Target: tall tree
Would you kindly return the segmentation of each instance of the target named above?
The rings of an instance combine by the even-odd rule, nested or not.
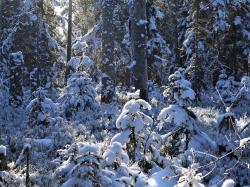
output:
[[[71,55],[72,41],[72,0],[69,0],[68,18],[68,26],[67,41],[67,62],[71,59]],[[70,71],[70,66],[68,66],[66,65],[65,81],[67,84],[67,80],[71,70]]]
[[[102,63],[101,68],[103,73],[102,76],[102,84],[101,97],[101,101],[104,103],[111,103],[115,92],[114,82],[115,78],[114,55],[114,25],[113,23],[114,15],[115,0],[103,0],[102,5]]]
[[[148,79],[147,64],[147,35],[146,28],[147,24],[146,7],[146,0],[142,0],[138,1],[134,0],[130,2],[130,16],[131,20],[130,21],[131,47],[132,61],[134,65],[133,78],[134,84],[136,88],[140,90],[140,97],[143,99],[147,100],[148,98],[148,87],[147,83]]]
[[[207,18],[208,16],[202,7],[203,3],[207,0],[191,0],[191,5],[188,18],[191,20],[185,34],[185,40],[183,43],[183,45],[186,51],[187,58],[186,60],[188,64],[187,72],[190,80],[194,89],[198,94],[201,89],[202,89],[206,87],[205,82],[205,78],[204,74],[205,72],[204,68],[206,64],[206,37],[207,33],[205,29],[206,28]]]

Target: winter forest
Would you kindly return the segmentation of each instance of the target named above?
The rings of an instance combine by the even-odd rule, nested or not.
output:
[[[250,187],[250,0],[0,0],[0,187]]]

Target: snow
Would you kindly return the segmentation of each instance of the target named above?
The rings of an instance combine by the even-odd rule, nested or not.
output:
[[[227,179],[227,181],[226,179],[221,187],[234,187],[235,186],[235,182],[231,179]]]
[[[45,138],[43,139],[34,139],[33,141],[36,146],[39,145],[39,146],[43,146],[48,148],[53,146],[53,144],[54,144],[52,139]]]
[[[111,139],[111,143],[116,142],[120,142],[118,143],[125,144],[127,142],[128,142],[130,134],[130,130],[125,130],[127,131],[123,131],[117,134]]]
[[[250,87],[250,77],[248,76],[243,76],[241,80],[241,82],[244,86],[249,87]]]
[[[191,149],[192,149],[200,151],[215,151],[217,147],[217,146],[216,142],[211,139],[208,135],[203,132],[202,132],[198,133],[199,134],[193,136],[189,142],[188,146],[190,150]]]
[[[88,69],[89,68],[95,63],[87,56],[83,55],[82,59],[82,63],[84,67]]]
[[[246,146],[249,142],[250,144],[250,137],[246,138],[244,138],[240,140],[240,145],[238,146],[242,147]]]
[[[131,93],[129,92],[127,93],[128,99],[139,99],[140,95],[140,90],[135,91],[137,92],[133,92]]]
[[[79,153],[82,154],[93,153],[97,154],[99,151],[99,149],[97,145],[93,144],[85,144],[84,146],[79,148]]]
[[[81,61],[79,57],[72,57],[67,64],[69,66],[73,68],[74,68],[75,71],[80,65]]]
[[[0,154],[6,156],[6,146],[0,145]]]
[[[24,62],[24,58],[22,53],[23,52],[19,51],[15,53],[11,53],[10,56],[11,59],[15,64],[17,66],[23,65],[21,64]]]
[[[146,20],[140,19],[137,23],[138,26],[144,25],[148,23],[148,21]]]
[[[131,64],[128,65],[128,69],[132,69],[136,64],[136,61],[132,61]]]
[[[236,25],[240,25],[241,23],[241,17],[240,16],[236,16],[234,20],[234,24]]]
[[[149,28],[152,30],[156,30],[157,29],[156,22],[155,18],[153,17],[151,17],[150,20]]]
[[[40,121],[44,121],[46,119],[46,115],[42,114],[44,113],[39,113],[37,117],[37,120]]]
[[[128,164],[129,160],[129,158],[126,152],[122,149],[122,145],[118,142],[113,142],[110,146],[106,152],[104,152],[103,156],[106,161],[108,165],[110,165],[114,163],[116,160],[118,163],[122,162]]]
[[[204,187],[206,186],[201,183],[202,178],[202,174],[200,173],[196,173],[196,170],[192,168],[195,164],[193,166],[192,164],[190,168],[181,168],[181,173],[183,174],[179,179],[177,183],[176,187],[187,187],[191,186],[198,187]]]
[[[143,129],[144,125],[152,124],[153,122],[153,120],[148,116],[141,112],[141,109],[146,109],[151,110],[151,105],[147,102],[141,99],[132,99],[125,104],[121,113],[117,119],[116,123],[116,127],[121,129],[124,130],[134,127],[136,132],[140,132]]]
[[[160,19],[163,19],[164,15],[164,13],[163,13],[157,9],[156,12],[156,16],[155,14],[156,18]]]
[[[157,118],[158,120],[168,122],[166,123],[170,123],[172,122],[177,125],[180,126],[187,123],[189,120],[190,122],[190,118],[184,109],[177,105],[170,105],[169,107],[162,109],[160,113]]]
[[[175,174],[171,169],[167,167],[167,168],[164,169],[160,171],[155,173],[149,178],[148,183],[148,187],[173,187],[175,186],[177,182],[175,178],[167,179],[163,179],[167,176],[168,177],[175,176]]]

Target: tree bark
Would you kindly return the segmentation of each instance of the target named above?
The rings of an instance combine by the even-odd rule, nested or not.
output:
[[[114,26],[113,21],[114,18],[113,13],[114,15],[115,0],[103,0],[102,5],[102,63],[101,67],[102,71],[102,83],[101,98],[101,102],[104,103],[110,103],[112,102],[115,91],[114,82],[115,77],[114,56]]]
[[[147,47],[146,43],[147,39],[146,24],[147,26],[146,5],[146,0],[133,0],[130,4],[131,29],[130,34],[131,32],[131,47],[132,61],[136,63],[135,64],[133,71],[133,80],[135,87],[135,88],[140,90],[140,97],[145,100],[148,100],[148,87],[147,83],[148,79],[147,64]]]

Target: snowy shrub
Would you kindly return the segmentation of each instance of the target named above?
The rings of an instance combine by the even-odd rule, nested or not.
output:
[[[38,90],[33,93],[33,94],[35,98],[32,100],[30,102],[27,106],[26,108],[26,112],[28,115],[28,121],[33,125],[43,125],[47,126],[51,123],[53,122],[53,118],[56,113],[57,107],[55,103],[50,99],[46,97],[46,92],[43,88],[39,87]]]
[[[151,108],[150,104],[145,101],[141,99],[133,99],[129,101],[128,101],[123,108],[121,113],[116,122],[116,127],[123,131],[116,135],[112,138],[111,142],[119,142],[122,144],[126,144],[126,147],[129,155],[132,160],[134,160],[139,156],[140,152],[138,152],[138,149],[141,149],[143,138],[140,136],[145,136],[144,131],[145,133],[146,127],[146,126],[152,124],[153,122],[152,118],[148,116],[142,112],[142,109],[146,109],[151,110]]]
[[[67,86],[64,91],[62,95],[58,100],[61,104],[67,118],[68,119],[74,119],[82,121],[89,120],[93,119],[93,116],[97,116],[97,113],[99,109],[99,105],[95,99],[96,95],[96,93],[92,85],[90,80],[85,72],[81,72],[83,73],[75,73],[69,78]]]
[[[196,131],[195,126],[196,121],[196,117],[194,113],[187,108],[190,102],[195,99],[195,94],[191,87],[191,83],[189,81],[185,80],[181,72],[184,70],[180,69],[173,74],[169,76],[169,84],[164,92],[164,96],[171,100],[174,103],[167,107],[162,109],[160,113],[157,118],[160,122],[158,125],[158,127],[161,131],[166,123],[172,125],[174,129],[171,130],[170,125],[167,129],[172,131],[172,134],[167,134],[164,138],[166,144],[164,144],[165,148],[162,148],[169,154],[173,156],[177,155],[188,148],[187,146],[192,134]],[[169,149],[169,147],[174,147],[174,149]]]
[[[186,109],[180,106],[176,105],[170,105],[169,107],[162,109],[162,110],[158,116],[158,118],[156,118],[162,122],[170,123],[174,123],[177,126],[183,126],[191,130],[193,129],[193,126],[195,121],[193,117],[189,115]]]
[[[4,171],[0,171],[0,186],[5,187],[9,186],[14,187],[24,187],[26,186],[23,182],[22,178],[15,174],[11,172]]]
[[[199,126],[199,122],[195,114],[191,110],[187,108],[191,101],[195,99],[195,94],[191,87],[191,83],[183,78],[182,71],[184,70],[180,69],[169,77],[169,85],[164,92],[164,96],[169,97],[174,104],[172,104],[165,108],[163,108],[157,118],[160,122],[157,127],[162,131],[167,131],[166,135],[162,135],[163,140],[162,151],[172,156],[177,156],[181,153],[183,153],[187,150],[193,147],[199,149],[206,149],[210,148],[214,149],[216,143],[212,141],[206,133],[200,131]]]
[[[71,71],[70,73],[72,74],[77,72],[81,72],[83,71],[88,72],[93,64],[94,63],[89,57],[85,55],[88,45],[84,42],[77,41],[72,47],[73,52],[74,56],[68,61],[67,66],[69,66],[69,67]]]
[[[237,115],[238,114],[247,113],[245,114],[250,114],[250,108],[248,107],[250,103],[250,80],[249,76],[243,76],[240,83],[234,81],[234,85],[235,84],[238,86],[230,85],[228,90],[233,90],[229,92],[225,95],[228,95],[229,98],[230,96],[230,100],[226,99],[222,96],[224,92],[220,90],[219,91],[221,94],[222,98],[227,105],[228,103],[228,101],[230,101],[229,106],[227,106],[226,111],[229,112],[233,112]]]
[[[99,149],[97,145],[82,143],[77,143],[70,146],[65,152],[65,149],[61,155],[61,158],[53,160],[61,165],[56,169],[55,174],[60,183],[64,186],[80,186],[87,187],[98,186],[102,186],[107,187],[111,185],[114,186],[118,186],[122,184],[116,181],[115,173],[105,170],[103,165],[104,161],[100,153]],[[67,159],[62,162],[62,158]]]
[[[169,79],[169,84],[166,88],[163,94],[166,97],[171,101],[175,103],[172,104],[176,104],[180,106],[186,106],[190,104],[193,99],[194,101],[195,97],[195,93],[192,89],[191,87],[191,83],[185,79],[181,72],[182,71],[180,68],[180,70],[169,76],[168,81]]]
[[[234,100],[234,98],[240,85],[240,83],[236,82],[234,79],[234,77],[228,77],[228,79],[226,74],[222,74],[218,77],[221,78],[217,81],[216,85],[216,89],[217,87],[219,93],[216,94],[220,94],[220,96],[226,104],[231,104]]]
[[[196,187],[204,187],[206,186],[201,183],[202,178],[202,174],[201,173],[197,173],[197,172],[192,166],[189,168],[182,168],[181,171],[182,175],[179,179],[176,185],[174,186],[177,187],[191,187],[189,186]]]
[[[107,151],[105,152],[103,156],[107,164],[108,165],[112,165],[116,163],[117,164],[126,163],[126,165],[129,161],[129,159],[127,153],[123,150],[122,145],[118,142],[113,142],[109,147]]]
[[[83,54],[81,53],[84,53],[86,48],[88,47],[87,43],[86,42],[82,42],[78,41],[76,42],[72,45],[72,49],[75,56],[79,56]]]

